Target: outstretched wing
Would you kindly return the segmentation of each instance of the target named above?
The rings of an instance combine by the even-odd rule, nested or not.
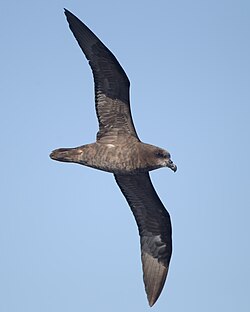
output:
[[[75,16],[72,13],[65,9],[65,13],[69,26],[82,50],[89,62],[93,73],[95,86],[95,98],[96,110],[99,123],[99,131],[97,135],[97,140],[107,143],[114,142],[118,139],[118,136],[133,136],[139,140],[132,119],[129,100],[129,86],[130,84],[127,76],[115,57],[111,52],[97,37],[92,31]]]
[[[115,174],[115,178],[131,209],[135,217],[139,229],[141,248],[141,254],[143,269],[143,275],[145,287],[150,307],[154,304],[158,298],[163,288],[166,278],[169,266],[172,250],[172,233],[170,216],[160,200],[152,184],[148,173],[140,173],[142,174],[130,175],[119,175]]]

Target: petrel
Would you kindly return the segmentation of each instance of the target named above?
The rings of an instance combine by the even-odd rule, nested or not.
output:
[[[172,233],[170,216],[158,196],[150,180],[149,171],[164,167],[168,167],[175,172],[178,167],[172,162],[169,151],[152,145],[141,142],[136,132],[131,115],[129,96],[129,79],[113,54],[98,38],[91,30],[74,15],[65,8],[65,13],[69,26],[81,49],[85,55],[93,72],[95,91],[95,105],[99,126],[96,142],[73,148],[60,148],[51,152],[50,157],[55,160],[65,162],[72,162],[113,173],[116,181],[127,201],[133,213],[139,230],[144,283],[149,305],[152,306],[158,298],[163,288],[168,271],[172,250]]]

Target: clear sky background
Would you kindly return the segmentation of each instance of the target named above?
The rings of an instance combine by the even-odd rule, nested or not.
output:
[[[17,1],[9,0],[1,3],[0,34],[1,39],[0,78],[1,194],[0,217],[0,312],[70,312],[97,311],[120,312],[131,311],[142,312],[149,311],[143,284],[138,231],[131,212],[111,174],[76,165],[54,162],[48,156],[51,150],[60,147],[71,147],[93,142],[97,131],[97,121],[94,108],[92,73],[69,28],[63,13],[63,7],[68,8],[88,25],[115,54],[131,80],[131,102],[134,121],[141,140],[168,149],[178,167],[176,174],[164,168],[151,173],[152,180],[161,199],[170,212],[172,220],[174,249],[168,278],[161,296],[151,311],[172,312],[250,311],[250,177],[250,40],[250,4],[249,0],[141,1],[132,0],[122,1]]]

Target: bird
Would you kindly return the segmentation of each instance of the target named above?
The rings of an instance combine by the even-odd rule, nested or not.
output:
[[[130,98],[129,94],[130,82],[125,72],[114,55],[84,23],[68,10],[64,10],[69,27],[88,61],[93,73],[95,96],[95,107],[99,125],[95,143],[86,144],[72,148],[59,148],[52,151],[50,155],[51,159],[63,162],[75,163],[112,173],[119,187],[130,207],[137,223],[140,238],[141,256],[144,284],[149,306],[153,306],[162,292],[168,272],[172,251],[172,231],[170,215],[159,198],[150,179],[149,171],[164,167],[168,167],[175,172],[178,168],[171,159],[170,153],[166,150],[150,144],[144,143],[138,137],[133,121],[130,108]]]

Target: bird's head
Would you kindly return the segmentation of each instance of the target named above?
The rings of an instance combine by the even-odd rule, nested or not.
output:
[[[174,171],[175,172],[177,171],[177,167],[173,162],[171,159],[171,157],[170,153],[166,150],[156,147],[154,151],[154,157],[157,164],[159,164],[160,167],[167,167]]]

